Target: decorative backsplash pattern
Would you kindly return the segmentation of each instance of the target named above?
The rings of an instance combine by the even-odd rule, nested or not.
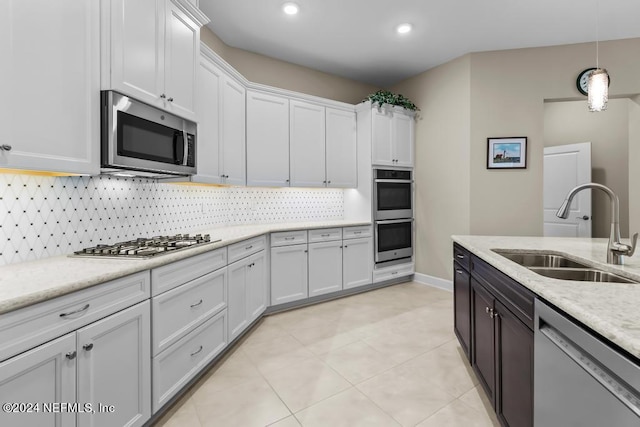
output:
[[[144,236],[186,233],[205,228],[231,225],[343,219],[344,213],[344,192],[338,189],[246,188],[199,186],[167,184],[141,178],[125,178],[109,176],[83,177],[52,177],[25,175],[0,174],[0,265],[15,263],[71,253],[76,250],[101,243],[112,243]]]

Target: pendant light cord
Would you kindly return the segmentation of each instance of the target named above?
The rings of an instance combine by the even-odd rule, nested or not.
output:
[[[595,0],[596,4],[595,10],[596,12],[596,68],[599,69],[599,1]]]

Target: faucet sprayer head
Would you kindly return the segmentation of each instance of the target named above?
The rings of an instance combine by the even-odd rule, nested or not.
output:
[[[563,203],[556,213],[557,218],[567,219],[569,215],[570,206],[571,202],[571,198],[566,198]]]

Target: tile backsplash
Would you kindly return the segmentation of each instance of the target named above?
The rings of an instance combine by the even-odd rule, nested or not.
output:
[[[100,243],[112,243],[144,236],[161,235],[189,232],[200,229],[231,225],[343,219],[344,214],[344,192],[339,189],[261,188],[196,186],[167,184],[141,178],[124,178],[108,176],[84,177],[51,177],[27,175],[0,174],[0,265],[8,264],[65,254]]]

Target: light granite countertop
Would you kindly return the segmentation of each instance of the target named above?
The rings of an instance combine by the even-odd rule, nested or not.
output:
[[[474,254],[531,290],[542,298],[570,315],[636,357],[640,359],[640,284],[602,283],[561,280],[544,277],[492,251],[494,249],[517,249],[525,251],[540,251],[556,253],[584,263],[640,282],[640,254],[630,257],[625,257],[625,265],[619,266],[606,264],[607,239],[535,237],[469,236],[452,236],[453,240]]]
[[[160,266],[229,245],[249,238],[273,232],[293,230],[372,225],[370,222],[360,222],[341,220],[333,221],[284,223],[237,226],[216,228],[201,230],[194,230],[190,233],[210,234],[212,240],[222,240],[204,245],[148,259],[135,259],[127,258],[121,259],[59,256],[33,261],[7,265],[0,267],[0,314],[44,301],[111,280]]]

